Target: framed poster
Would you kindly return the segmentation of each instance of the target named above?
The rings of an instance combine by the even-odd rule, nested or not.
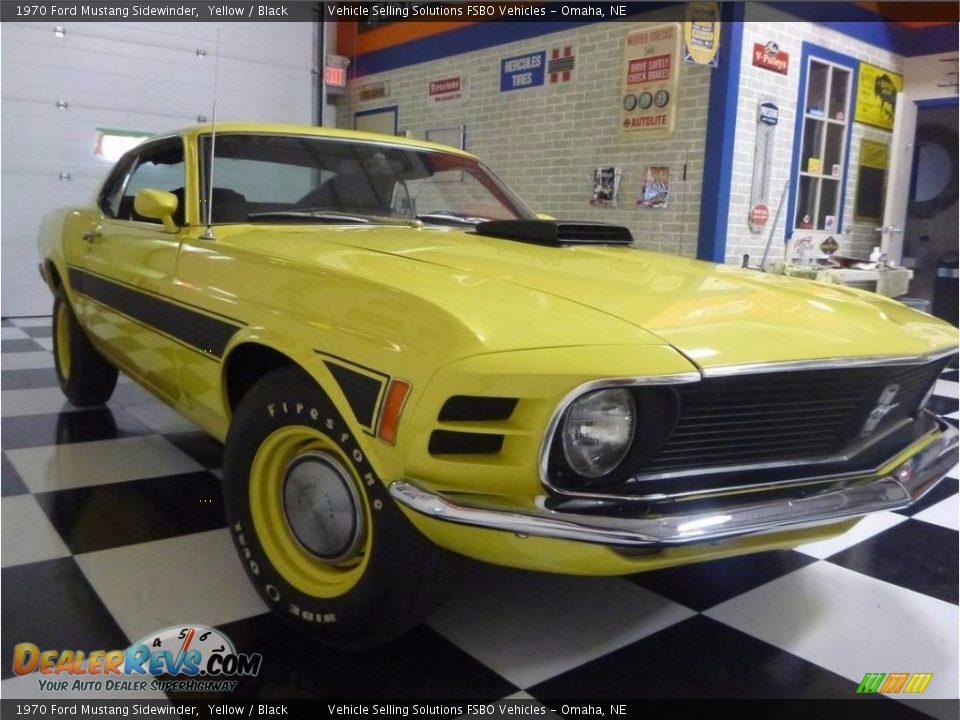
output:
[[[860,62],[859,67],[854,121],[887,130],[892,130],[897,94],[903,90],[903,75],[864,62]]]
[[[354,130],[391,135],[396,135],[398,131],[398,106],[384,107],[354,112]]]
[[[636,202],[638,206],[650,208],[667,208],[669,200],[670,174],[669,166],[648,166],[645,172],[640,194]]]
[[[465,125],[459,125],[457,126],[425,130],[425,140],[432,142],[451,146],[461,150],[465,149]]]
[[[594,170],[593,181],[593,189],[589,201],[591,205],[613,207],[617,207],[619,188],[622,172],[620,167],[611,166],[607,167],[599,167]]]

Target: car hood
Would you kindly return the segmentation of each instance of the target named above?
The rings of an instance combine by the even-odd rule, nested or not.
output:
[[[782,277],[626,247],[546,247],[503,239],[486,238],[458,230],[368,228],[360,232],[342,233],[337,242],[490,278],[560,297],[633,324],[661,338],[702,368],[748,363],[865,356],[918,355],[956,345],[957,337],[953,327],[877,295],[831,285]]]

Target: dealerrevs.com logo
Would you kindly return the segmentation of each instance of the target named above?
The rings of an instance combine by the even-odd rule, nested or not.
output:
[[[142,691],[149,690],[230,692],[237,686],[237,680],[230,678],[258,676],[262,662],[261,654],[237,653],[231,640],[218,630],[204,625],[172,626],[147,636],[124,650],[41,650],[37,645],[27,642],[17,644],[14,649],[13,670],[18,676],[37,672],[44,677],[37,680],[41,691],[61,692],[78,691]]]

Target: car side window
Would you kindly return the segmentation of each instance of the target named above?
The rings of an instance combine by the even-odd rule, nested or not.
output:
[[[134,197],[139,190],[147,188],[161,190],[173,193],[178,199],[178,206],[173,218],[178,225],[184,225],[184,196],[185,166],[182,142],[178,139],[151,145],[138,154],[135,167],[126,184],[119,202],[116,218],[121,219],[160,224],[160,220],[139,215],[134,208]]]
[[[123,195],[123,190],[130,173],[136,162],[136,156],[130,153],[119,160],[105,181],[97,200],[97,205],[106,216],[113,218],[118,216],[120,202]]]

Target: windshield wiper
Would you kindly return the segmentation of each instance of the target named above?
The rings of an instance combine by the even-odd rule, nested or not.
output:
[[[303,220],[319,222],[361,224],[370,224],[374,221],[368,217],[333,211],[307,210],[285,210],[283,211],[268,211],[248,214],[247,218],[251,220]]]
[[[474,226],[485,221],[489,219],[487,218],[463,215],[449,211],[439,211],[431,213],[416,215],[416,219],[424,222],[443,225]]]

